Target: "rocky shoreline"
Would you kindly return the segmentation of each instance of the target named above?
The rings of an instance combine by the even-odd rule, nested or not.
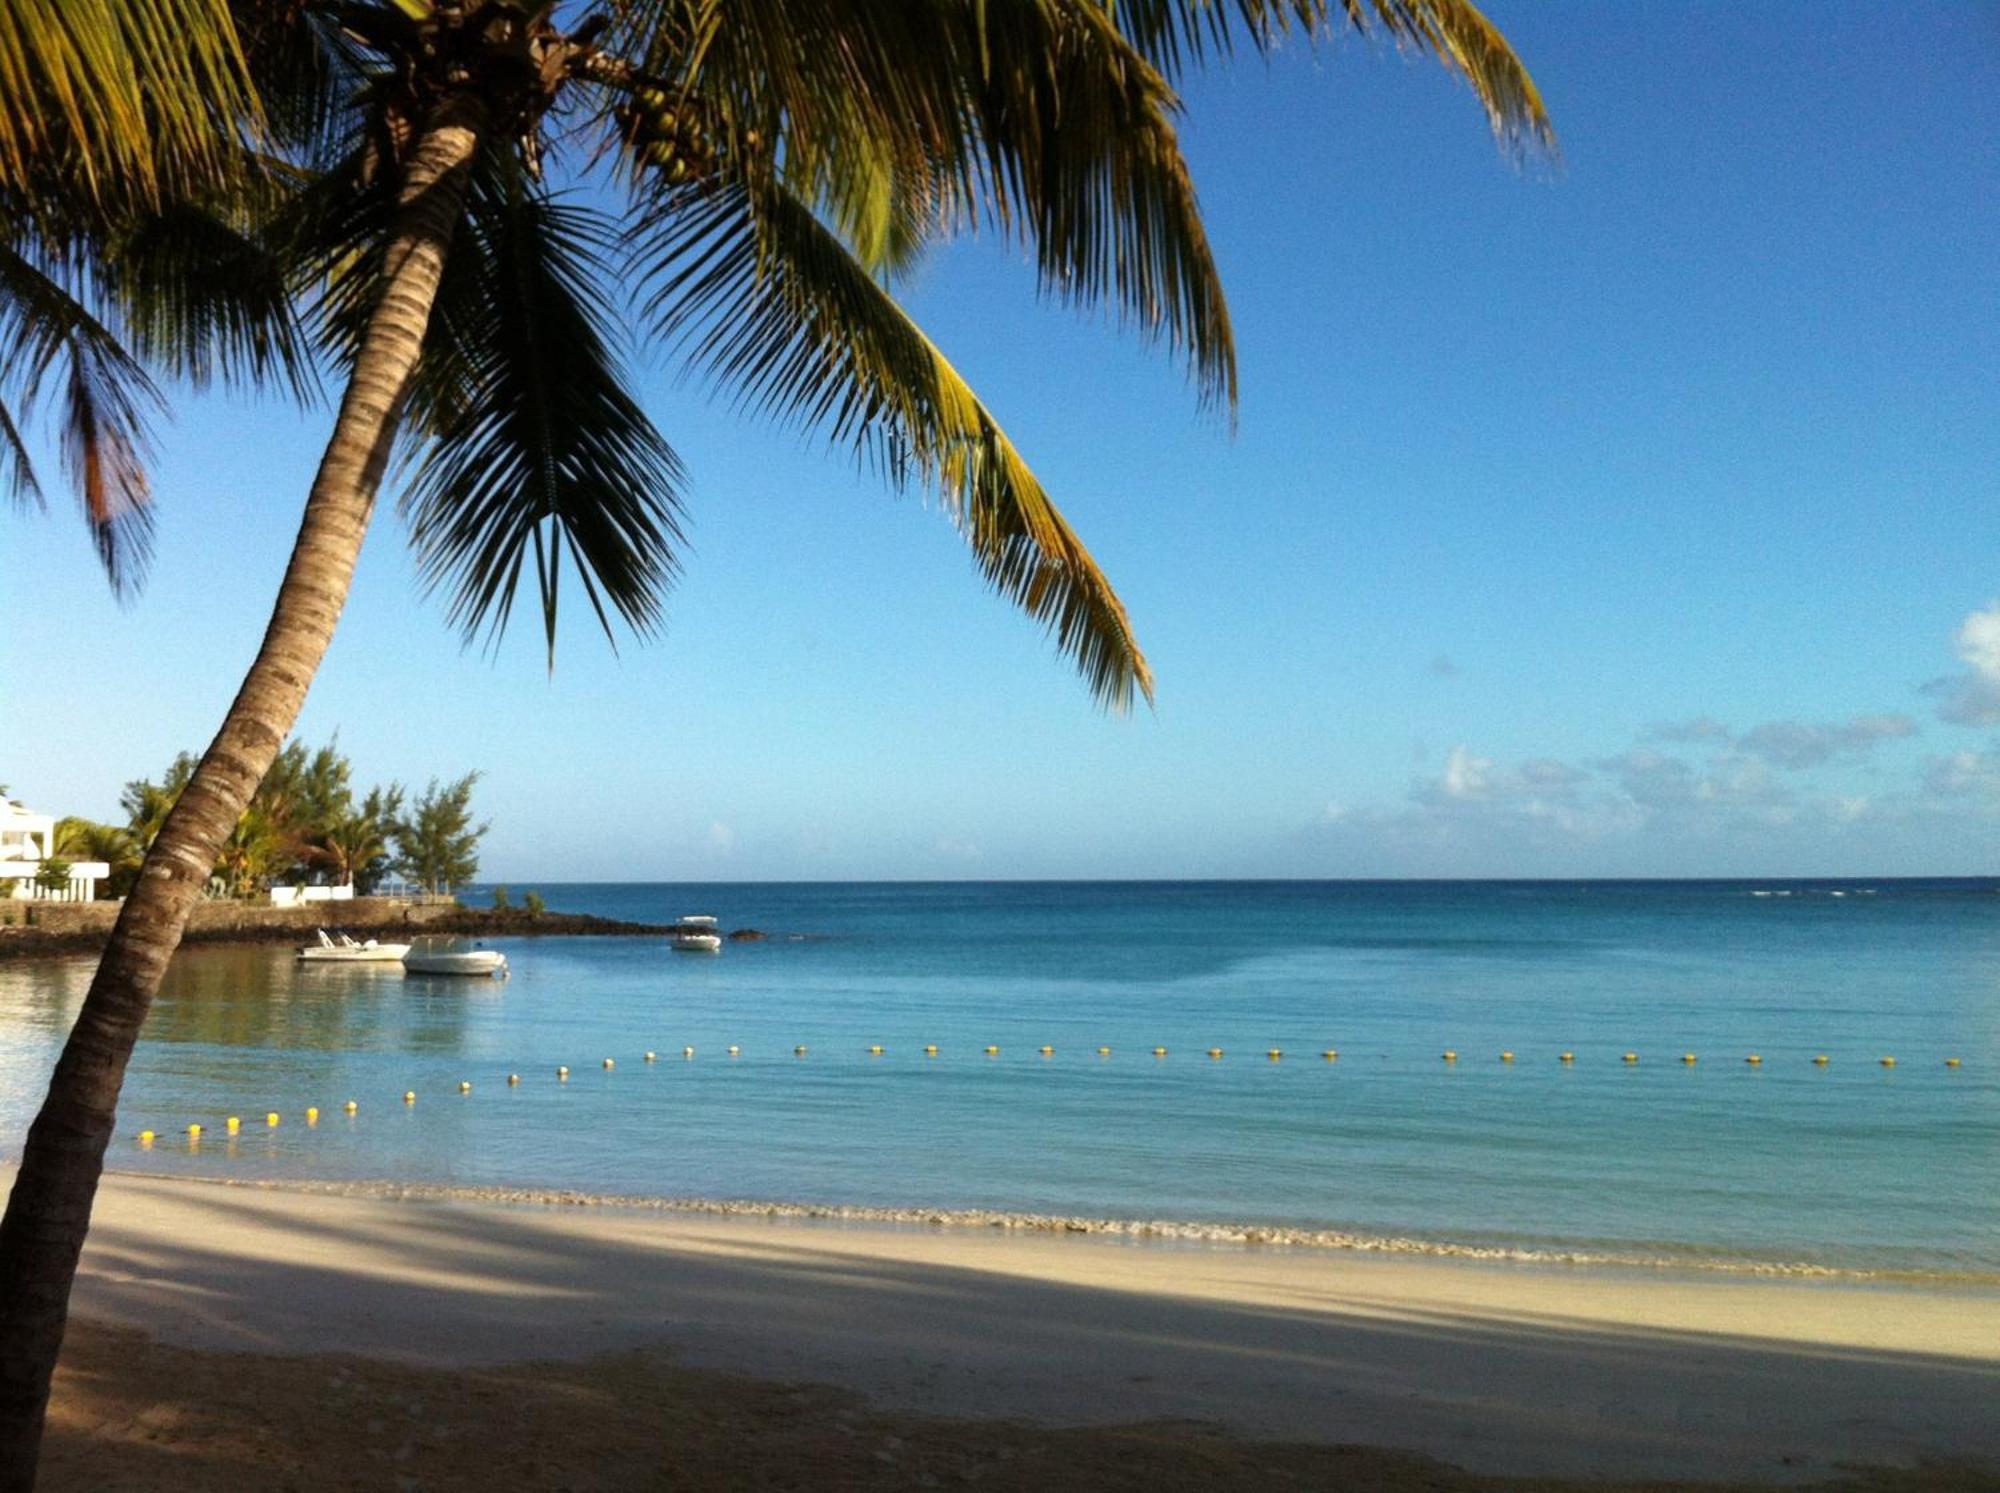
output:
[[[315,908],[303,919],[291,909],[243,909],[244,916],[214,927],[189,926],[183,944],[245,943],[294,945],[310,939],[318,926],[357,937],[404,941],[414,936],[667,936],[674,926],[621,921],[584,914],[469,908],[425,909],[426,917],[386,916],[372,910],[363,917],[341,915],[359,904],[327,904]],[[0,926],[0,961],[11,959],[100,953],[110,932],[108,922],[101,927]],[[728,936],[736,939],[755,930],[741,930]]]

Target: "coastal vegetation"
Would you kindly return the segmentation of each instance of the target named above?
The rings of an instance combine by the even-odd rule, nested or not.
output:
[[[358,895],[371,895],[392,875],[443,893],[476,877],[478,842],[489,826],[473,822],[471,799],[479,774],[472,771],[447,784],[431,783],[405,813],[405,789],[395,781],[356,793],[351,760],[332,741],[314,749],[296,740],[282,748],[217,853],[207,888],[210,895],[250,897],[273,885],[351,885]],[[178,754],[159,778],[128,781],[120,799],[127,823],[113,826],[71,816],[57,822],[55,851],[68,860],[103,861],[112,872],[98,887],[101,897],[122,897],[131,889],[143,860],[195,770],[197,758],[186,752]]]
[[[60,366],[65,457],[112,583],[129,587],[146,557],[145,418],[158,399],[148,370],[312,390],[323,372],[342,394],[266,634],[215,740],[173,791],[144,800],[144,857],[27,1141],[0,1235],[0,1489],[31,1485],[50,1378],[126,1064],[194,902],[217,872],[238,886],[284,849],[284,822],[260,796],[334,631],[385,473],[399,453],[418,572],[468,637],[497,637],[530,576],[552,663],[563,571],[604,631],[656,632],[680,555],[681,462],[636,398],[619,350],[630,340],[672,352],[778,422],[814,428],[902,484],[935,492],[987,583],[1044,626],[1108,708],[1152,695],[1152,677],[1119,597],[992,414],[890,293],[933,245],[980,226],[1024,247],[1053,299],[1111,310],[1181,357],[1202,401],[1233,409],[1237,375],[1229,315],[1176,133],[1178,76],[1239,46],[1262,52],[1290,35],[1377,28],[1463,74],[1504,142],[1546,142],[1550,129],[1534,86],[1502,36],[1465,0],[1240,0],[1231,8],[1184,0],[948,0],[916,7],[857,0],[617,0],[599,4],[170,0],[0,1],[0,348],[0,396],[22,409]],[[0,404],[0,482],[40,498],[17,423]],[[444,869],[466,832],[434,788]],[[365,835],[350,847],[349,865],[375,862]]]

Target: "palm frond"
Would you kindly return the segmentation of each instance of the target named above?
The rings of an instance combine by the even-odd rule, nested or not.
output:
[[[4,399],[0,399],[0,491],[4,491],[9,502],[19,508],[40,508],[45,505],[37,475],[23,436]]]
[[[122,228],[105,256],[99,275],[106,297],[116,303],[122,328],[137,355],[200,388],[217,379],[246,387],[281,381],[296,399],[308,402],[317,391],[312,351],[292,296],[291,267],[252,214],[241,208],[226,214],[192,201],[141,214]]]
[[[650,276],[648,312],[735,393],[737,401],[791,422],[822,428],[837,442],[851,443],[899,486],[918,480],[937,493],[989,584],[1045,626],[1107,708],[1127,710],[1135,691],[1152,699],[1152,677],[1115,591],[995,419],[945,357],[835,234],[799,198],[775,182],[758,188],[741,185],[714,193],[690,192],[658,207],[635,239]]]
[[[792,193],[824,213],[871,269],[895,264],[889,245],[917,246],[935,230],[986,224],[1032,247],[1045,294],[1083,306],[1105,305],[1180,350],[1204,399],[1233,404],[1236,366],[1227,307],[1173,123],[1180,105],[1168,82],[1090,0],[962,0],[926,5],[881,4],[878,0],[654,0],[621,7],[618,37],[666,85],[698,100],[738,177],[779,173]]]
[[[227,0],[0,0],[0,189],[43,192],[57,175],[66,190],[93,197],[168,194],[225,177],[243,132],[256,121],[256,105]]]
[[[94,545],[115,592],[127,596],[138,587],[151,553],[153,524],[143,460],[150,444],[146,414],[164,407],[158,389],[139,362],[71,290],[6,243],[0,241],[0,392],[12,391],[24,416],[32,409],[58,363],[63,370],[58,417],[64,467],[75,489]]]
[[[63,463],[75,489],[98,556],[115,593],[127,597],[138,589],[152,555],[154,526],[145,467],[148,439],[138,400],[152,393],[150,381],[134,378],[135,366],[98,340],[82,334],[72,334],[67,347],[68,368],[61,417]]]
[[[425,361],[448,360],[451,372],[430,382],[451,392],[433,399],[432,423],[403,502],[425,587],[449,593],[449,619],[468,636],[497,640],[509,619],[523,571],[532,562],[552,667],[562,573],[572,565],[596,618],[615,645],[614,616],[642,636],[657,630],[678,564],[680,461],[631,395],[613,337],[614,318],[603,287],[614,230],[600,215],[532,188],[517,171],[480,179],[452,258],[479,293],[458,295],[434,323]]]
[[[1240,41],[1263,54],[1294,33],[1310,40],[1329,37],[1343,27],[1361,35],[1379,29],[1399,45],[1430,54],[1466,80],[1487,115],[1494,134],[1506,147],[1555,151],[1554,129],[1533,78],[1500,32],[1470,0],[1086,0],[1100,9],[1136,47],[1170,77],[1233,50]]]

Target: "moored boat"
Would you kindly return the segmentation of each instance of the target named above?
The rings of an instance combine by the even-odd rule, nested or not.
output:
[[[301,946],[295,955],[299,961],[313,963],[356,963],[393,962],[402,960],[412,947],[408,944],[383,944],[374,939],[359,942],[345,934],[330,935],[323,929],[319,929],[317,943]]]
[[[505,977],[510,973],[506,956],[498,951],[478,948],[464,949],[428,949],[406,953],[402,960],[405,970],[414,974]]]
[[[683,915],[670,935],[671,946],[678,951],[705,952],[718,952],[722,945],[722,939],[718,931],[718,921],[714,915]]]

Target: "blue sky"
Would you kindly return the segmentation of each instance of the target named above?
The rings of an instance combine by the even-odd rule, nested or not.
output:
[[[917,500],[889,498],[845,456],[730,413],[664,365],[646,372],[647,403],[691,468],[690,551],[664,639],[611,652],[573,615],[551,680],[529,626],[492,657],[464,650],[414,585],[400,521],[385,509],[300,730],[315,741],[336,731],[364,781],[484,771],[488,873],[506,879],[1988,873],[2000,854],[2000,17],[1974,5],[1493,4],[1555,114],[1563,166],[1517,170],[1497,156],[1472,100],[1434,65],[1352,42],[1193,79],[1184,135],[1233,304],[1244,381],[1239,432],[1200,415],[1171,360],[1099,320],[1036,304],[1028,266],[993,242],[959,244],[920,271],[906,298],[996,411],[1120,587],[1161,681],[1157,711],[1107,719],[1035,629],[981,589],[948,523]],[[145,596],[126,609],[110,600],[68,515],[0,518],[0,782],[44,810],[112,816],[120,784],[207,740],[256,646],[328,416],[213,395],[181,399],[159,459],[160,552]]]

